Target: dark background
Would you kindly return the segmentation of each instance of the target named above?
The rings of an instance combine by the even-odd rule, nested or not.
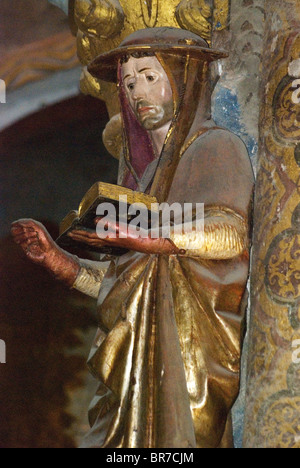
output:
[[[12,242],[9,231],[11,222],[19,218],[30,217],[44,223],[54,238],[58,235],[59,223],[69,210],[77,209],[80,200],[93,183],[99,180],[112,183],[116,182],[118,163],[106,151],[102,143],[101,135],[108,118],[104,104],[98,100],[80,95],[35,113],[0,133],[0,338],[7,343],[7,364],[0,364],[0,448],[70,448],[78,446],[80,439],[87,429],[87,409],[95,384],[88,376],[86,361],[96,325],[96,302],[74,291],[69,291],[46,274],[41,268],[30,264],[19,249]]]

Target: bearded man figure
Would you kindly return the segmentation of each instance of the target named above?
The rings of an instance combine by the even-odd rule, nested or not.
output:
[[[175,28],[153,28],[135,32],[116,49],[97,58],[89,67],[90,73],[101,79],[118,83],[124,134],[118,184],[156,197],[160,203],[205,203],[205,229],[201,233],[194,230],[180,234],[172,231],[169,239],[131,236],[130,229],[114,225],[118,233],[128,230],[115,238],[100,239],[96,234],[77,230],[71,234],[73,239],[92,245],[113,245],[127,248],[129,252],[112,260],[103,280],[101,263],[79,260],[60,249],[41,225],[31,220],[22,220],[13,224],[12,233],[30,259],[43,265],[59,279],[85,293],[98,298],[99,329],[89,361],[91,372],[101,383],[90,410],[91,429],[82,445],[87,448],[203,448],[232,447],[231,409],[239,392],[240,359],[248,281],[252,198],[254,178],[246,148],[240,139],[227,130],[217,127],[211,118],[211,96],[209,63],[227,56],[223,52],[210,49],[205,41],[193,33]]]

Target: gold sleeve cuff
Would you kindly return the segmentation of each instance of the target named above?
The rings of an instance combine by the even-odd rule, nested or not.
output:
[[[73,288],[79,291],[84,294],[89,296],[97,300],[99,295],[101,284],[107,271],[107,267],[106,269],[104,264],[103,266],[95,262],[86,263],[80,260],[81,269],[73,286]]]
[[[186,256],[191,256],[200,257],[205,259],[224,260],[233,258],[242,254],[249,246],[249,242],[248,227],[246,221],[239,215],[229,210],[211,210],[206,214],[204,222],[204,230],[197,232],[195,228],[189,232],[185,232],[178,234],[175,232],[171,233],[171,240],[178,249],[186,251]]]

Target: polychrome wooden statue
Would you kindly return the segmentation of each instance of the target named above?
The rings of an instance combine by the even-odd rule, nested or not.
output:
[[[210,62],[226,57],[224,52],[210,49],[205,41],[191,32],[174,28],[152,28],[134,32],[117,48],[100,56],[89,65],[89,72],[99,79],[118,83],[123,131],[123,144],[120,163],[118,184],[156,198],[159,203],[195,204],[204,203],[205,230],[186,229],[179,234],[174,221],[169,238],[148,236],[135,236],[128,225],[109,226],[118,236],[99,238],[96,231],[75,230],[69,234],[71,239],[93,247],[112,246],[125,248],[128,252],[112,259],[104,275],[101,263],[81,260],[60,249],[40,224],[30,220],[17,221],[11,229],[14,237],[32,261],[43,265],[60,280],[98,299],[99,330],[89,361],[90,370],[101,382],[90,413],[91,430],[84,440],[83,447],[144,448],[211,448],[232,446],[231,409],[238,395],[241,348],[245,308],[247,301],[246,285],[248,280],[252,198],[254,178],[249,158],[243,141],[227,130],[216,126],[211,117],[211,95]]]

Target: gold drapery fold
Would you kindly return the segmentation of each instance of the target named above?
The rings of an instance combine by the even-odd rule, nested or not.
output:
[[[229,411],[238,394],[239,376],[240,346],[244,311],[241,305],[248,273],[248,260],[245,254],[230,260],[217,261],[175,256],[150,256],[131,252],[112,264],[102,284],[99,301],[100,340],[95,345],[89,363],[92,372],[102,382],[90,413],[92,428],[87,444],[97,440],[97,447],[169,447],[218,447],[223,437]]]

